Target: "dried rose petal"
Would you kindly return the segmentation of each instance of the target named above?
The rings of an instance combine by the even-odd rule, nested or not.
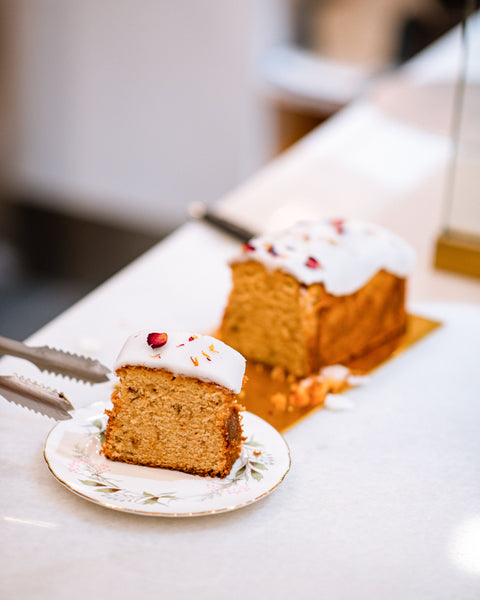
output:
[[[306,266],[309,268],[315,269],[319,269],[323,267],[322,266],[320,262],[315,259],[315,258],[310,256],[305,263],[305,267]]]
[[[147,342],[151,348],[155,349],[163,346],[167,343],[168,337],[167,333],[161,333],[153,332],[148,334],[147,338]]]
[[[338,234],[340,235],[344,233],[344,220],[342,219],[335,219],[331,221],[331,225],[335,228]]]

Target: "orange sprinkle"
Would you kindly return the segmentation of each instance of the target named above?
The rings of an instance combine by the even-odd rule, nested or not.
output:
[[[195,365],[193,366],[199,366],[199,362],[197,357],[194,357],[190,356],[191,359],[193,364]]]
[[[219,351],[215,350],[214,346],[212,343],[209,347],[210,351],[217,353],[219,353]]]
[[[211,357],[202,350],[202,354],[207,358],[207,360],[211,361]]]
[[[254,451],[253,454],[255,456],[259,456],[263,453],[260,451]]]

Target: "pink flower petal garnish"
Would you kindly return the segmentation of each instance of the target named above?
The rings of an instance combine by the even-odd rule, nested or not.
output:
[[[152,332],[148,334],[147,338],[147,342],[152,349],[155,349],[163,346],[167,343],[168,337],[167,333]]]
[[[315,259],[316,258],[310,256],[305,263],[305,266],[312,269],[321,269],[322,267],[321,263]]]
[[[338,234],[340,235],[344,233],[344,220],[342,219],[335,219],[331,221],[331,225],[335,228]]]

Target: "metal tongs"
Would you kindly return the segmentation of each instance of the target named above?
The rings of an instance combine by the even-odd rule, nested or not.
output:
[[[36,347],[31,347],[23,343],[0,336],[0,354],[5,354],[28,360],[34,364],[42,371],[48,371],[52,373],[73,378],[91,383],[98,383],[108,381],[109,369],[96,360],[46,346]],[[70,411],[75,409],[62,393],[19,376],[0,376],[0,394],[10,401],[51,417],[62,420],[71,418]]]

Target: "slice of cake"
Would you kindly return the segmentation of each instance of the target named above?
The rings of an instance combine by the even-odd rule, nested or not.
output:
[[[239,412],[243,409],[237,400],[244,378],[245,360],[238,352],[213,337],[183,332],[157,332],[141,331],[128,338],[113,366],[120,379],[119,389],[112,394],[113,409],[105,412],[109,415],[103,452],[107,458],[124,462],[183,471],[191,474],[225,477],[240,454],[242,439],[241,419]]]
[[[279,234],[260,236],[245,244],[240,255],[231,262],[233,285],[221,327],[221,338],[249,359],[269,365],[280,366],[296,376],[301,377],[317,371],[325,365],[344,364],[403,334],[406,328],[405,294],[407,277],[413,267],[414,253],[409,244],[393,233],[379,226],[360,222],[337,220],[322,220],[314,222],[302,222]]]

